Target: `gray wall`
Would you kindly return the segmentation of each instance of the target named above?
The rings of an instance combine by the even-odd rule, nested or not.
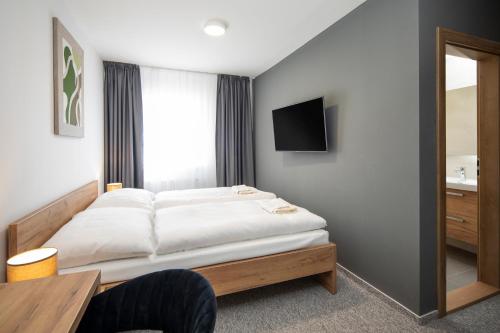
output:
[[[357,9],[255,80],[256,162],[257,185],[262,189],[272,191],[292,202],[305,207],[327,219],[332,240],[337,243],[339,263],[374,285],[414,311],[419,312],[420,281],[419,234],[419,112],[418,61],[418,0],[369,0]],[[318,96],[326,97],[330,149],[329,153],[284,153],[274,151],[271,111],[276,108],[309,99]]]
[[[436,128],[435,117],[436,108],[435,79],[435,42],[436,27],[440,26],[494,40],[500,41],[500,0],[419,0],[419,33],[420,45],[419,50],[420,74],[420,176],[421,228],[420,232],[421,242],[421,311],[425,312],[436,308],[436,183],[436,149],[435,132]]]

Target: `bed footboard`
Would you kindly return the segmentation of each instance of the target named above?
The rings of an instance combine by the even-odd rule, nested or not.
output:
[[[336,245],[331,243],[323,245],[265,256],[241,260],[192,269],[203,275],[211,284],[216,296],[220,296],[291,280],[308,276],[313,276],[332,294],[336,294]],[[115,282],[101,285],[100,291],[104,291],[122,282]]]

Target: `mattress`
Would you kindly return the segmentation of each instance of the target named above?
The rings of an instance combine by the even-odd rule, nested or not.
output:
[[[97,269],[101,270],[101,283],[106,283],[127,280],[149,273],[166,269],[172,269],[176,268],[189,269],[227,262],[274,254],[329,243],[329,233],[323,229],[299,233],[258,239],[213,246],[192,250],[160,255],[153,254],[148,257],[124,259],[110,261],[63,269],[58,272],[64,274]]]
[[[234,193],[231,187],[218,187],[216,188],[194,189],[184,190],[163,191],[156,194],[154,205],[156,209],[166,208],[175,206],[196,204],[212,202],[244,201],[249,200],[256,200],[273,199],[277,197],[273,193],[261,191],[255,188],[255,193],[249,194],[238,194]]]

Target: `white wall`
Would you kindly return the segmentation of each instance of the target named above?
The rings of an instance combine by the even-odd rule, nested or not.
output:
[[[446,144],[447,156],[446,171],[447,177],[457,177],[458,175],[455,170],[461,167],[465,167],[465,174],[467,179],[477,180],[477,85],[465,87],[446,91]]]
[[[446,155],[477,155],[477,85],[446,91]]]
[[[465,176],[467,180],[477,180],[477,155],[448,155],[446,159],[446,176],[455,178],[459,177],[459,172],[458,174],[456,170],[464,166],[465,172]]]
[[[98,55],[75,25],[62,1],[54,0],[23,0],[21,1],[1,1],[0,6],[0,152],[1,159],[0,168],[0,282],[5,278],[6,232],[8,224],[13,221],[68,192],[94,179],[102,180],[103,166],[103,78],[102,62]],[[84,78],[85,137],[81,139],[57,136],[53,135],[52,45],[52,16],[57,16],[84,49]]]
[[[451,90],[463,88],[472,86],[477,84],[477,61],[470,59],[446,54],[446,91]]]

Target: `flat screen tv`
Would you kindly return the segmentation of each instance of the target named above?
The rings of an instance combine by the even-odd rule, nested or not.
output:
[[[325,120],[324,103],[323,97],[277,109],[272,111],[274,132],[275,146],[276,151],[316,152],[323,152],[328,150],[327,143]]]

